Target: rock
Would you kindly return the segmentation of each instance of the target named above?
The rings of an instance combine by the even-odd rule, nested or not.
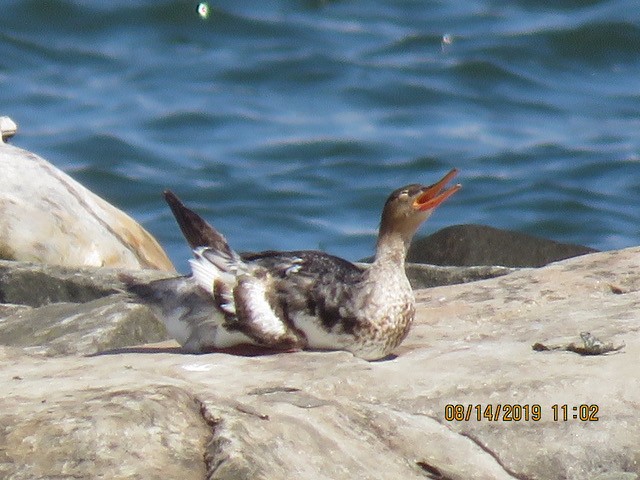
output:
[[[43,370],[30,363],[19,369],[20,374],[7,379],[12,394],[19,393],[27,385],[25,411],[10,397],[1,399],[0,432],[0,477],[13,479],[56,478],[79,478],[198,479],[205,478],[206,466],[203,453],[211,436],[211,428],[203,417],[201,403],[184,389],[167,385],[152,386],[142,380],[140,384],[149,387],[146,391],[135,385],[95,389],[82,387],[80,378],[90,381],[92,373],[73,362],[68,363],[70,385],[47,386],[37,395],[28,388],[31,383]],[[130,366],[120,364],[117,371],[108,372],[100,368],[94,373],[107,376],[117,375]],[[2,362],[16,360],[10,353],[3,351]]]
[[[160,341],[167,338],[165,328],[145,307],[127,302],[122,283],[118,280],[119,270],[107,269],[71,269],[46,265],[0,261],[0,344],[27,347],[29,351],[52,355],[85,354],[143,343]],[[167,273],[151,271],[135,272],[127,272],[141,282],[166,277]]]
[[[62,355],[88,353],[153,341],[159,341],[166,338],[166,331],[163,325],[144,308],[122,302],[114,303],[113,299],[107,298],[80,304],[71,304],[59,303],[32,309],[20,310],[4,318],[0,328],[1,344],[29,347],[31,351],[52,355]]]
[[[640,382],[636,382],[640,351],[640,274],[640,248],[581,256],[537,269],[522,269],[494,279],[419,290],[416,324],[394,359],[370,363],[343,352],[298,352],[249,357],[218,353],[201,355],[176,354],[175,348],[158,346],[125,348],[95,356],[63,355],[51,359],[16,346],[0,347],[0,377],[4,382],[0,402],[0,477],[15,479],[48,478],[203,478],[223,480],[291,478],[440,479],[638,479],[640,474]],[[580,343],[580,333],[588,331],[603,342],[624,346],[620,352],[587,356],[565,351],[534,352],[531,345]],[[117,292],[96,299],[86,292],[80,296],[96,306],[107,298],[120,303]],[[93,289],[100,292],[117,289],[117,277]],[[75,277],[67,270],[63,283]]]
[[[406,274],[414,290],[422,288],[429,288],[438,286],[465,283],[501,276],[515,271],[517,269],[498,266],[480,266],[462,267],[442,266],[413,263],[408,263],[405,267]]]
[[[578,245],[561,243],[512,231],[503,230],[481,225],[456,225],[442,229],[431,235],[414,241],[408,253],[407,260],[414,263],[421,263],[445,266],[471,266],[488,265],[510,267],[539,267],[560,260],[595,252],[595,249]]]
[[[84,187],[67,175],[37,155],[7,144],[0,142],[0,247],[0,259],[26,261],[68,266],[101,266],[134,269],[146,268],[174,271],[173,266],[164,251],[152,236],[130,217]],[[6,130],[4,124],[0,126],[4,139]]]
[[[2,143],[8,139],[16,134],[17,130],[17,126],[15,122],[11,118],[4,116],[0,116],[0,143]]]

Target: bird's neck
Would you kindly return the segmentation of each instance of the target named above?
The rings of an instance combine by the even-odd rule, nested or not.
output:
[[[379,235],[377,243],[375,259],[372,266],[375,267],[388,267],[404,269],[405,259],[410,241],[405,238],[400,232],[383,232]]]

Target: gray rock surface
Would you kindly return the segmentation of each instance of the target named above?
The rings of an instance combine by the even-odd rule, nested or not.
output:
[[[165,328],[145,307],[127,302],[117,275],[122,272],[114,269],[74,269],[38,264],[4,261],[0,261],[0,345],[28,347],[28,351],[50,355],[89,354],[139,343],[160,341],[167,338]],[[170,275],[154,271],[132,271],[126,273],[142,281],[148,281]]]
[[[518,269],[499,266],[473,266],[467,267],[445,266],[432,265],[413,263],[407,263],[405,270],[408,278],[411,284],[414,289],[428,288],[445,285],[451,285],[476,281],[502,276],[517,270]]]
[[[484,281],[418,290],[417,323],[393,360],[369,363],[342,352],[300,352],[248,357],[224,354],[188,355],[179,353],[172,342],[112,351],[99,355],[58,354],[55,359],[15,345],[0,347],[0,375],[4,389],[0,401],[0,477],[14,479],[52,478],[307,479],[638,479],[640,474],[640,387],[638,367],[640,360],[640,248],[589,255]],[[625,346],[617,353],[587,356],[562,351],[536,352],[532,344],[578,342],[584,330],[604,341]],[[106,298],[121,303],[118,292],[95,298],[85,291],[85,303],[101,309]],[[462,405],[462,420],[447,419],[448,405]],[[4,306],[10,317],[33,307],[22,306]],[[508,412],[522,415],[519,421],[508,421]],[[120,288],[107,282],[107,292]],[[540,420],[532,419],[538,405]]]

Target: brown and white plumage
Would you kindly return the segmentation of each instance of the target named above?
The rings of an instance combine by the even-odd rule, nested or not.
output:
[[[164,321],[169,331],[188,351],[197,352],[249,344],[278,349],[301,349],[347,350],[357,356],[371,360],[387,356],[407,335],[414,316],[414,296],[404,271],[404,259],[412,237],[422,222],[427,219],[436,207],[459,189],[460,184],[444,190],[445,185],[458,171],[453,170],[432,186],[409,185],[392,192],[383,209],[375,257],[371,266],[364,268],[342,259],[319,251],[264,252],[239,255],[230,248],[224,237],[198,215],[183,205],[171,191],[165,191],[165,197],[194,253],[194,259],[190,260],[193,276],[159,281],[148,285],[130,285],[130,290],[152,306]]]

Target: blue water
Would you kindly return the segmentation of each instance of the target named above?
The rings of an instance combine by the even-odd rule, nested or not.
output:
[[[38,153],[138,220],[158,238],[180,270],[185,270],[189,252],[160,194],[169,187],[222,231],[238,250],[319,248],[355,260],[371,254],[381,207],[388,192],[406,183],[434,181],[455,165],[464,188],[441,207],[421,231],[425,234],[451,224],[480,223],[608,250],[640,244],[640,7],[637,0],[401,1],[209,1],[210,16],[203,20],[196,11],[198,2],[183,0],[64,0],[4,0],[0,14],[0,115],[10,115],[19,125],[19,134],[11,143]]]

